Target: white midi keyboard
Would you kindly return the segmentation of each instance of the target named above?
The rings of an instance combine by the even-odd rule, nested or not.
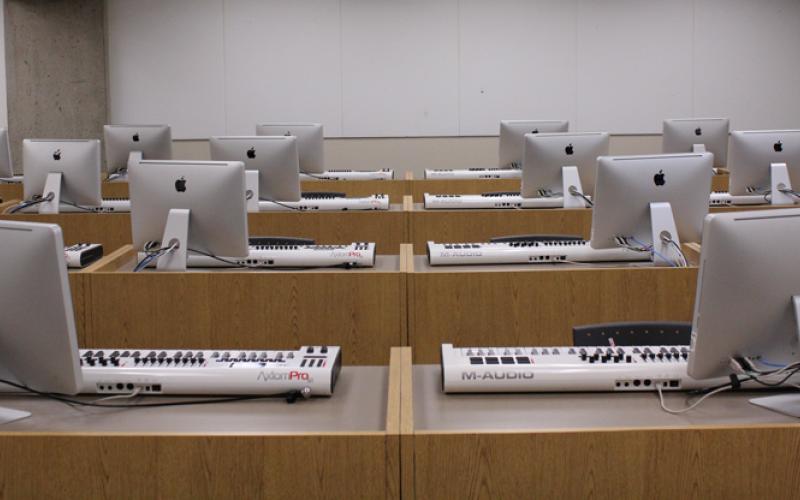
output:
[[[549,241],[486,242],[470,243],[436,243],[431,241],[427,242],[427,252],[430,265],[434,266],[449,265],[514,264],[525,264],[571,262],[631,262],[652,260],[650,253],[637,251],[626,248],[594,249],[586,240],[555,240]]]
[[[271,395],[330,396],[333,392],[341,367],[341,348],[334,346],[304,346],[297,350],[268,351],[264,350],[176,350],[144,349],[104,349],[80,350],[80,360],[83,382],[81,393],[163,395]]]
[[[763,194],[741,195],[732,195],[728,192],[721,192],[715,191],[710,194],[710,206],[750,205],[760,205],[769,204],[768,198]]]
[[[563,208],[563,197],[559,196],[550,197],[522,198],[519,193],[495,193],[473,194],[432,194],[424,193],[424,208],[429,210],[442,209],[516,209],[539,208]]]
[[[674,391],[703,389],[729,383],[728,377],[700,380],[692,378],[687,373],[689,346],[563,347],[468,347],[456,348],[451,344],[443,344],[441,348],[441,363],[443,391],[449,393],[472,392],[619,392],[664,390]],[[764,387],[752,382],[744,382],[741,387],[750,388]],[[796,374],[790,381],[799,379]]]
[[[476,168],[454,169],[425,169],[424,174],[426,179],[521,179],[521,169],[493,167],[483,168],[478,167]]]
[[[310,174],[306,173],[300,173],[301,180],[392,180],[394,177],[394,171],[391,169],[384,169],[369,171],[345,169],[331,169],[323,172]]]
[[[375,243],[368,242],[343,245],[298,245],[294,244],[280,245],[250,245],[249,255],[245,258],[227,257],[213,257],[194,253],[190,250],[187,259],[187,267],[231,267],[238,268],[242,267],[255,268],[324,268],[328,267],[361,268],[375,267]],[[145,253],[138,253],[139,262],[145,257]],[[154,261],[150,266],[156,266]]]
[[[389,196],[385,194],[375,194],[370,196],[358,197],[314,197],[301,199],[300,201],[273,201],[259,200],[258,205],[260,211],[343,211],[352,210],[356,211],[365,210],[389,210]]]

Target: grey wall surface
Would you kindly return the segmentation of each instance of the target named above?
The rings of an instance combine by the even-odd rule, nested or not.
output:
[[[23,138],[100,138],[107,114],[104,0],[5,0],[5,37],[8,102],[8,119],[11,145],[16,170],[21,171],[21,142]]]

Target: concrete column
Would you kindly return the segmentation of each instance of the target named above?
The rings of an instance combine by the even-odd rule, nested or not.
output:
[[[5,0],[5,37],[8,101],[8,120],[13,159],[17,172],[22,171],[21,144],[22,138],[101,138],[107,115],[105,34],[105,13],[103,0]]]

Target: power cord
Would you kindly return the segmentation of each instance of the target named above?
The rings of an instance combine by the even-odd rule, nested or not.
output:
[[[258,201],[263,201],[271,203],[291,210],[300,211],[301,209],[297,207],[293,207],[277,201],[268,199],[261,199]]]
[[[158,242],[151,241],[145,244],[144,250],[147,255],[134,267],[133,272],[139,272],[147,267],[155,260],[177,249],[179,245],[177,242],[167,247],[162,247],[154,250],[152,249]]]
[[[303,267],[281,266],[268,267],[251,264],[241,264],[235,261],[214,255],[210,253],[190,248],[187,251],[193,253],[211,258],[230,265],[235,268],[259,269],[282,270],[302,270],[325,269],[350,269],[356,267],[349,263],[335,264],[328,266],[313,266]]]
[[[19,211],[45,202],[49,202],[53,200],[55,196],[52,192],[46,196],[34,195],[31,200],[23,202],[17,205],[7,213],[12,214],[19,212]]]
[[[586,195],[579,191],[577,189],[575,186],[569,186],[568,191],[570,195],[574,196],[578,196],[582,198],[588,205],[589,207],[593,207],[594,205],[593,201],[586,196]]]
[[[22,390],[26,392],[71,405],[90,407],[111,408],[142,408],[165,407],[199,405],[224,403],[262,399],[285,398],[288,403],[293,403],[300,397],[308,397],[302,391],[296,390],[268,395],[248,395],[212,398],[194,399],[188,400],[151,403],[107,404],[103,402],[106,398],[94,401],[84,401],[62,394],[36,390],[21,384],[7,380],[0,379],[0,383],[8,385]]]

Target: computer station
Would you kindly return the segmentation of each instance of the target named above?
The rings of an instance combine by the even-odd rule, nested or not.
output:
[[[794,64],[799,47],[800,3],[793,0],[762,2],[545,2],[432,0],[427,2],[250,2],[239,0],[3,0],[0,77],[0,430],[2,498],[331,498],[451,499],[516,498],[798,498],[800,424],[800,65]]]

